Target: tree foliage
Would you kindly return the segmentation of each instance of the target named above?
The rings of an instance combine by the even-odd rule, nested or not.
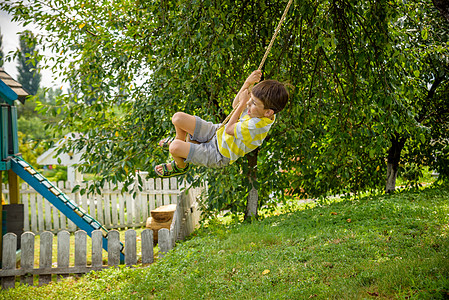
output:
[[[42,168],[36,162],[37,158],[47,149],[54,145],[54,143],[63,137],[67,132],[54,130],[62,117],[60,114],[53,116],[50,114],[39,114],[35,111],[37,106],[45,104],[50,107],[55,105],[55,97],[61,95],[62,91],[50,88],[45,90],[39,88],[39,90],[34,98],[27,98],[24,104],[17,102],[18,117],[19,151],[22,154],[23,158],[37,169]],[[57,108],[53,108],[56,115]]]
[[[290,104],[277,117],[276,123],[257,155],[257,181],[255,185],[259,192],[259,205],[273,205],[287,193],[311,197],[372,189],[382,189],[386,175],[386,157],[394,136],[406,136],[406,159],[424,165],[439,164],[442,173],[447,172],[447,116],[437,113],[447,106],[447,33],[447,26],[430,1],[357,1],[347,0],[319,1],[297,0],[290,10],[264,68],[265,77],[287,82],[292,86]],[[218,123],[230,112],[232,99],[247,75],[258,66],[287,1],[204,0],[200,1],[102,1],[93,3],[59,0],[48,4],[38,1],[8,1],[2,7],[14,14],[14,19],[34,23],[49,34],[39,36],[39,42],[59,55],[44,58],[44,65],[53,65],[52,70],[70,83],[72,89],[57,100],[65,118],[57,125],[59,129],[81,133],[82,137],[71,144],[73,148],[86,150],[84,170],[102,176],[92,191],[102,186],[107,180],[131,183],[136,170],[152,170],[153,165],[168,157],[156,146],[159,139],[174,132],[170,120],[173,113],[181,110]],[[208,194],[205,204],[209,210],[243,211],[250,185],[248,158],[243,158],[226,168],[218,170],[198,168],[187,176],[187,180],[198,184],[205,179],[208,183]],[[442,77],[440,84],[436,85],[440,72]],[[431,160],[437,153],[438,161]],[[432,85],[435,91],[431,98]]]

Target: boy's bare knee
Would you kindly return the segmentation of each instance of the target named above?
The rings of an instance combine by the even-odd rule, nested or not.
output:
[[[172,122],[174,125],[178,124],[183,120],[185,113],[181,112],[176,112],[172,117]]]
[[[174,140],[170,143],[169,147],[169,151],[171,154],[175,154],[175,155],[179,153],[182,146],[182,142],[178,140]]]

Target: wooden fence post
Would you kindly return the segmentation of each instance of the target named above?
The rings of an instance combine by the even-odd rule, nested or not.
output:
[[[103,234],[101,230],[96,230],[92,232],[92,266],[95,267],[101,267],[103,263],[102,256],[103,247],[102,249],[103,238]]]
[[[149,193],[151,194],[148,194],[148,210],[150,211],[156,208],[156,200],[155,198],[156,196],[157,195]],[[151,177],[147,183],[147,190],[152,191],[156,190],[155,189],[155,180],[152,178]],[[148,218],[148,213],[147,216]]]
[[[163,205],[163,195],[158,193],[157,195],[156,193],[156,206],[158,207]],[[156,178],[155,181],[156,190],[162,190],[162,182],[161,178]]]
[[[153,263],[154,259],[153,244],[153,231],[150,229],[144,229],[141,234],[142,264],[149,264]]]
[[[39,268],[43,269],[47,268],[51,268],[52,262],[52,251],[53,233],[49,232],[50,231],[46,231],[40,234],[40,257]],[[43,275],[39,275],[39,286],[41,286],[45,284],[48,284],[51,280],[51,274],[47,275],[48,274],[41,274]]]
[[[22,202],[24,206],[24,231],[30,231],[30,222],[28,210],[29,204],[29,194],[23,194],[22,191],[27,189],[26,188],[27,184],[26,183],[22,183],[21,186],[21,194]]]
[[[75,262],[75,267],[86,267],[87,263],[87,234],[86,232],[82,230],[78,230],[75,234],[75,257],[74,264]]]
[[[36,197],[37,199],[37,194],[30,194],[30,198],[31,222],[31,228],[30,230],[37,233],[38,232],[37,223],[37,213],[36,215],[37,202]]]
[[[179,225],[178,222],[178,218],[177,216],[180,210],[176,209],[172,218],[172,223],[170,227],[170,239],[171,249],[175,246],[176,242]]]
[[[32,271],[34,267],[34,249],[35,237],[34,233],[30,232],[24,232],[21,237],[21,268],[24,270],[25,274],[21,279],[21,282],[28,285],[33,285],[33,281],[34,277],[32,274],[26,274]]]
[[[116,230],[112,230],[108,232],[108,265],[111,266],[118,266],[120,263],[120,241],[119,232]]]
[[[136,242],[136,231],[131,229],[130,229],[125,232],[125,264],[128,266],[132,266],[137,264],[137,257],[136,253],[137,249]]]
[[[170,247],[169,230],[165,228],[163,228],[158,231],[158,235],[159,253],[159,257],[164,257],[164,254],[168,252],[170,249]]]
[[[69,232],[64,230],[65,231],[60,231],[57,235],[57,266],[60,267],[69,267],[70,255],[70,236]],[[64,278],[69,276],[67,275],[61,275]]]
[[[3,245],[2,266],[3,270],[12,270],[16,269],[16,258],[17,242],[17,238],[16,234],[12,233],[7,233],[3,238]],[[9,276],[3,278],[2,283],[2,289],[15,288],[15,276]]]

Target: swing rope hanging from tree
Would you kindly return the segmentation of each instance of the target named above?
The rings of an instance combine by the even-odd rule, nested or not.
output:
[[[269,44],[261,61],[259,65],[258,70],[261,70],[271,50],[275,40],[286,17],[288,11],[293,1],[294,0],[289,0],[281,18],[277,26]],[[238,104],[225,119],[217,129],[217,131],[226,125],[237,108]]]

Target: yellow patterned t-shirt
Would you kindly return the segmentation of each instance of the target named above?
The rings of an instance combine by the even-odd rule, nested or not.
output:
[[[260,118],[252,118],[247,114],[247,110],[244,110],[234,128],[234,136],[230,135],[225,132],[225,127],[220,128],[217,132],[217,138],[218,148],[221,154],[231,160],[231,163],[235,161],[239,158],[252,151],[262,144],[276,118],[272,120],[266,117]]]

